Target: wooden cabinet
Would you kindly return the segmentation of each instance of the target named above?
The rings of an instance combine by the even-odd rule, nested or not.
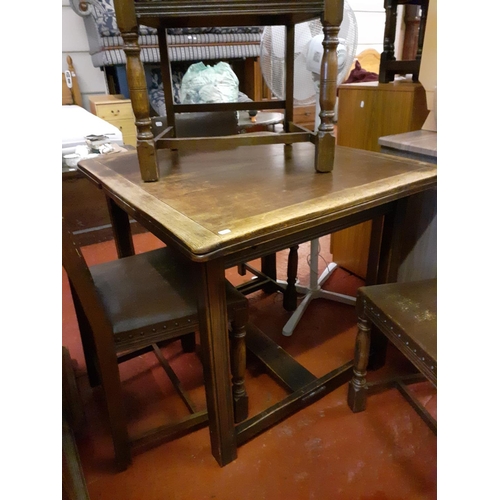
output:
[[[93,95],[89,96],[90,111],[94,114],[105,120],[120,129],[123,135],[124,144],[136,146],[136,133],[135,120],[130,99],[125,99],[120,95]]]
[[[381,147],[378,143],[379,137],[417,130],[421,128],[428,114],[425,89],[421,84],[397,81],[384,84],[377,82],[371,82],[356,84],[344,84],[339,86],[338,103],[338,128],[337,145],[346,146],[374,151],[380,151]]]
[[[380,137],[421,129],[428,114],[425,90],[420,83],[398,81],[388,83],[370,82],[355,84],[344,84],[339,86],[338,101],[337,145],[380,152],[381,146],[377,143]],[[332,260],[342,267],[362,278],[366,278],[366,273],[371,225],[371,220],[353,227],[332,234],[331,245]]]

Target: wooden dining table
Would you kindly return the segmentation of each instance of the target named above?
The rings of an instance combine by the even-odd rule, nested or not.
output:
[[[237,458],[237,447],[293,413],[317,400],[348,381],[352,374],[352,361],[336,368],[322,377],[314,376],[251,323],[247,330],[247,346],[291,392],[284,399],[262,412],[236,425],[233,414],[225,288],[225,269],[298,245],[367,220],[373,220],[367,284],[396,281],[407,201],[412,195],[437,187],[437,166],[423,162],[344,147],[336,147],[333,172],[319,173],[314,170],[314,144],[298,143],[291,147],[277,144],[232,147],[220,150],[188,151],[158,151],[160,178],[157,182],[142,182],[136,151],[106,155],[79,162],[78,169],[106,195],[119,258],[133,254],[134,250],[130,227],[131,217],[165,243],[193,261],[199,272],[199,288],[200,337],[212,453],[221,467]]]

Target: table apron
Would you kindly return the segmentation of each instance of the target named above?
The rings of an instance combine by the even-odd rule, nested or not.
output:
[[[389,213],[392,209],[394,201],[386,204],[343,217],[335,220],[316,225],[293,234],[289,234],[251,247],[240,250],[225,257],[225,262],[226,268],[232,267],[242,262],[251,260],[283,250],[344,229]]]
[[[361,208],[358,212],[343,216],[336,219],[321,223],[313,222],[307,226],[288,234],[284,234],[280,236],[275,234],[266,241],[259,242],[254,245],[236,249],[223,256],[215,252],[213,256],[202,255],[198,258],[178,239],[142,212],[137,210],[115,194],[104,189],[105,195],[110,198],[123,210],[130,216],[167,245],[172,245],[192,261],[205,261],[217,258],[224,258],[226,269],[242,262],[261,257],[320,237],[375,218],[388,213],[392,211],[397,200],[391,199],[379,205],[369,208]]]

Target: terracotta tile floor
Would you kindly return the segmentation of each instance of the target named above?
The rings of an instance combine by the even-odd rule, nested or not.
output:
[[[88,386],[79,335],[66,277],[63,271],[63,343],[70,351],[85,412],[86,425],[77,436],[77,443],[91,500],[176,500],[229,499],[404,500],[433,499],[437,497],[437,439],[395,389],[369,396],[366,412],[353,414],[346,404],[347,384],[238,448],[238,459],[221,469],[211,455],[208,427],[135,456],[128,470],[117,474],[113,469],[113,456],[100,389],[91,390]],[[318,299],[311,303],[293,335],[287,338],[281,335],[281,329],[290,315],[282,308],[280,294],[267,295],[257,292],[249,296],[251,320],[284,348],[309,370],[319,376],[352,359],[356,327],[354,307]],[[120,366],[129,416],[131,433],[166,420],[175,419],[187,413],[153,354],[147,354]],[[250,416],[264,409],[285,396],[285,390],[264,372],[260,364],[249,355],[246,382],[250,403]],[[197,354],[183,354],[175,342],[165,349],[166,355],[196,403],[205,405],[201,366]],[[336,269],[323,288],[352,295],[363,282],[343,269]],[[83,247],[84,257],[91,264],[116,258],[113,243],[109,241]],[[389,347],[386,367],[368,376],[372,378],[411,368],[398,352]],[[436,414],[437,393],[426,382],[413,387],[430,412]],[[162,244],[148,233],[134,235],[137,253],[157,247]],[[300,245],[299,281],[308,283],[308,245]],[[321,239],[320,273],[331,257],[328,252],[329,238]],[[286,251],[278,255],[278,275],[284,279],[286,271]],[[228,270],[228,278],[235,283],[241,279],[233,270]]]

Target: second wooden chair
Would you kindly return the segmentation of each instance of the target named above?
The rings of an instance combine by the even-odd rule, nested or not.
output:
[[[132,449],[152,445],[158,440],[164,441],[205,424],[207,420],[207,410],[197,411],[186,393],[182,389],[173,371],[162,354],[158,343],[181,338],[185,350],[194,350],[194,333],[198,326],[197,294],[196,279],[192,262],[182,259],[167,247],[88,267],[79,248],[76,244],[63,219],[63,266],[68,276],[81,336],[90,385],[94,387],[100,384],[103,388],[114,446],[116,463],[119,469],[123,470],[131,463]],[[191,413],[189,417],[170,425],[165,425],[132,439],[129,435],[118,364],[150,350],[153,350]],[[228,318],[230,323],[231,362],[235,422],[243,421],[248,415],[248,399],[244,384],[245,360],[245,335],[248,318],[248,300],[230,284],[226,281]]]

